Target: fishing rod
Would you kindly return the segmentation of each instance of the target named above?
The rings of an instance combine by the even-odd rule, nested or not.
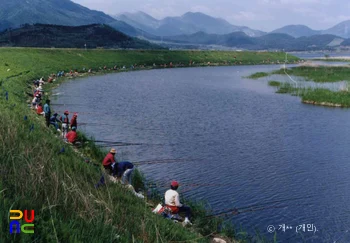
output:
[[[135,146],[142,145],[144,144],[140,144],[126,143],[118,143],[116,144],[106,144],[96,145],[99,147],[113,147],[128,146]]]
[[[224,213],[215,215],[210,215],[206,217],[218,217],[227,216],[231,214],[232,215],[236,215],[249,212],[253,212],[260,211],[268,209],[277,208],[284,208],[288,206],[286,205],[282,205],[280,206],[272,206],[268,207],[252,208],[250,209],[242,210],[239,208],[237,208],[229,212]]]
[[[86,115],[92,115],[90,114],[95,115],[109,115],[109,113],[105,113],[93,112],[84,112],[74,111],[70,111],[70,113],[74,113]],[[64,111],[61,111],[59,110],[54,112],[60,113],[64,113]]]
[[[137,165],[156,164],[160,164],[175,163],[190,162],[188,161],[192,162],[198,160],[196,159],[167,159],[163,160],[156,160],[144,161],[132,162]]]
[[[170,163],[175,162],[175,163],[179,161],[179,162],[183,162],[183,160],[179,160],[171,159],[170,160],[164,159],[165,160],[151,161],[133,161],[132,163],[137,166],[137,165],[150,164],[166,163]],[[102,166],[99,164],[97,164],[91,161],[89,161],[85,163],[98,167]]]
[[[87,106],[89,105],[83,104],[59,104],[55,103],[50,105],[55,106]]]
[[[259,203],[243,207],[237,208],[233,208],[220,212],[211,214],[206,217],[211,217],[221,215],[230,214],[230,213],[235,211],[244,209],[248,210],[248,209],[264,207],[266,205],[279,203],[289,201],[294,201],[304,199],[312,198],[314,196],[310,196],[306,197],[303,197],[288,199],[277,200],[263,203]]]
[[[98,140],[88,139],[90,140],[86,140],[90,142],[103,143],[123,143],[125,142],[118,141],[114,141],[102,140]]]
[[[87,140],[89,141],[97,143],[112,144],[123,144],[128,142],[115,141],[101,140]],[[136,144],[140,144],[142,143],[138,143]]]
[[[93,141],[98,144],[97,145],[97,146],[101,146],[106,147],[111,146],[111,147],[115,145],[115,146],[122,145],[134,146],[135,145],[152,146],[165,146],[168,144],[158,144],[142,143],[136,143],[130,142],[132,143],[126,142],[121,142],[105,141]]]
[[[233,212],[220,215],[216,215],[215,217],[228,216],[230,214],[236,215],[249,212],[253,212],[260,211],[268,209],[283,208],[285,208],[291,205],[282,205],[280,206],[268,206],[259,208],[255,208],[239,211],[239,209],[236,209],[236,211],[233,211]],[[301,204],[300,203],[296,205],[299,206],[308,206],[312,205],[311,203]]]
[[[197,184],[199,183],[193,184],[187,184],[181,183],[180,185],[181,187],[185,187],[186,189],[179,192],[184,193],[193,190],[196,188],[201,187],[217,187],[224,186],[228,186],[231,184]],[[149,182],[148,184],[149,188],[165,188],[169,187],[169,183],[165,182],[160,182],[162,183],[156,182]]]
[[[135,143],[121,142],[105,141],[99,141],[87,140],[90,141],[95,142],[97,146],[105,147],[109,147],[125,145],[125,146],[142,145],[146,145],[148,144],[140,143]]]
[[[92,125],[101,126],[116,126],[111,124],[96,123],[79,123],[80,126],[94,126]]]

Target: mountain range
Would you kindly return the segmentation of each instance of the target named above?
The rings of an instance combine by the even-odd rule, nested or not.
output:
[[[69,0],[0,0],[0,31],[9,28],[16,28],[25,24],[31,24],[35,23],[76,26],[94,24],[94,23],[107,24],[117,30],[131,36],[159,43],[167,42],[167,46],[171,46],[171,43],[191,45],[219,45],[228,47],[232,47],[252,49],[266,49],[305,50],[320,48],[332,48],[349,43],[350,33],[350,20],[342,22],[331,28],[324,30],[314,30],[304,25],[288,25],[268,33],[243,26],[234,25],[221,18],[215,18],[199,12],[189,12],[177,17],[167,17],[159,20],[143,12],[129,13],[125,13],[112,17],[102,12],[89,9],[73,2]]]
[[[134,13],[125,13],[114,16],[117,20],[122,21],[136,28],[143,30],[148,33],[158,36],[174,36],[184,34],[192,34],[201,31],[210,34],[225,34],[242,31],[249,36],[254,37],[261,36],[267,33],[262,31],[251,29],[245,26],[239,26],[233,25],[221,18],[215,18],[199,12],[188,12],[178,17],[168,17],[158,20],[147,14],[141,11]]]
[[[290,35],[297,38],[299,37],[306,36],[310,36],[324,34],[329,34],[338,36],[344,38],[350,38],[350,20],[348,20],[340,23],[336,25],[335,26],[325,30],[314,30],[304,25],[288,25],[270,32],[273,33],[282,33]]]
[[[0,46],[15,47],[44,47],[49,48],[53,47],[58,48],[116,48],[149,49],[160,49],[160,46],[155,45],[148,42],[131,37],[124,34],[105,24],[95,24],[80,26],[67,26],[40,24],[24,24],[21,28],[11,29],[0,33]]]
[[[218,34],[223,35],[235,32],[242,32],[251,37],[259,37],[268,34],[268,33],[250,28],[245,26],[236,26],[231,24],[225,20],[220,18],[216,18],[200,13],[189,12],[179,17],[168,17],[158,20],[143,12],[138,12],[134,13],[124,13],[119,15],[113,16],[115,19],[122,21],[135,28],[142,30],[147,34],[152,34],[156,36],[170,36],[187,35],[202,32],[209,34]],[[350,38],[350,20],[344,21],[326,30],[314,30],[304,25],[288,25],[269,32],[270,33],[278,33],[287,34],[293,37],[298,38],[303,36],[308,37],[308,36],[328,34],[338,36],[344,38]]]
[[[171,47],[170,43],[176,44],[176,46],[186,45],[188,46],[192,46],[196,44],[201,45],[208,45],[221,46],[239,49],[260,50],[281,50],[283,49],[287,51],[306,51],[330,49],[340,46],[343,43],[349,42],[349,40],[332,35],[314,35],[312,36],[295,38],[289,35],[280,33],[271,33],[258,37],[251,37],[242,32],[236,32],[224,35],[210,34],[202,32],[198,32],[194,34],[188,35],[171,36],[163,38],[164,45]]]
[[[89,9],[73,2],[69,0],[0,0],[0,27],[5,28],[12,27],[10,28],[18,27],[23,24],[31,24],[36,23],[49,24],[70,25],[74,26],[98,23],[106,23],[114,21],[112,17],[102,12]]]

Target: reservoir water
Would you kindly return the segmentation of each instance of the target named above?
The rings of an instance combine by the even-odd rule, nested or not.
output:
[[[299,98],[288,95],[275,94],[275,90],[267,85],[268,78],[259,81],[242,78],[256,72],[267,72],[280,68],[280,66],[237,66],[154,70],[131,72],[90,77],[66,82],[54,91],[59,94],[52,100],[53,108],[57,111],[68,110],[79,113],[78,122],[85,123],[77,128],[99,140],[118,141],[144,144],[136,146],[117,147],[120,159],[134,161],[185,158],[186,162],[178,163],[156,164],[138,166],[148,178],[158,182],[169,182],[174,179],[180,182],[183,197],[207,201],[215,213],[235,207],[242,208],[253,205],[260,205],[249,211],[227,218],[253,235],[256,230],[272,241],[274,235],[267,231],[268,226],[275,226],[278,242],[350,242],[349,226],[350,222],[350,147],[350,109],[322,107],[302,104]],[[310,226],[318,232],[307,231]],[[284,225],[292,228],[282,230]],[[197,187],[189,186],[193,184],[202,185]]]

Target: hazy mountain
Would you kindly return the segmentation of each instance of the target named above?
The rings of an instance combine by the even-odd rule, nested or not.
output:
[[[138,29],[140,29],[150,33],[152,33],[154,29],[156,29],[160,27],[160,21],[143,12],[139,11],[141,12],[133,13],[124,13],[120,15],[114,16],[117,19],[124,22],[129,24]]]
[[[225,20],[224,19],[216,18],[198,12],[194,13],[193,12],[189,12],[181,16],[181,21],[190,25],[195,26],[201,30],[207,33],[222,34],[226,34],[232,32],[240,31],[240,29],[238,26],[234,26],[229,23]]]
[[[270,33],[282,33],[290,35],[297,38],[299,37],[306,36],[306,37],[310,36],[319,35],[321,34],[328,35],[326,34],[338,36],[344,38],[350,38],[350,20],[348,20],[340,23],[331,28],[324,30],[314,30],[304,25],[289,25],[275,30]]]
[[[96,23],[106,23],[114,21],[113,18],[99,11],[94,11],[68,0],[0,0],[0,28],[2,29],[10,27],[16,27],[26,23],[38,23],[51,24],[70,25],[75,26]]]
[[[110,48],[122,48],[145,49],[157,49],[161,47],[145,41],[130,37],[122,33],[107,25],[101,24],[96,24],[81,26],[67,26],[53,25],[37,24],[31,25],[27,24],[20,28],[8,30],[0,33],[0,46],[31,47],[48,47],[71,48],[84,48],[86,43],[87,48],[95,48],[99,47]]]
[[[142,36],[144,32],[142,30],[135,28],[132,26],[122,21],[114,20],[113,22],[109,22],[108,25],[121,32],[130,36],[136,37],[138,36]],[[148,37],[147,33],[146,36]]]
[[[306,37],[295,38],[289,35],[280,33],[272,33],[258,37],[251,37],[242,32],[235,32],[223,35],[212,34],[208,34],[204,32],[198,32],[194,34],[164,37],[163,40],[167,42],[167,47],[171,43],[182,44],[191,46],[196,45],[219,45],[227,47],[252,50],[274,50],[299,51],[304,51],[328,49],[335,47],[337,47],[345,41],[343,39],[333,35],[317,35]]]
[[[333,27],[326,30],[322,31],[323,34],[330,34],[339,36],[345,38],[350,38],[350,20],[346,20],[348,21],[344,21],[338,24]]]
[[[125,13],[114,17],[119,20],[123,21],[136,28],[141,29],[149,33],[160,36],[173,36],[185,34],[185,35],[192,34],[198,32],[204,32],[210,34],[226,34],[234,32],[242,31],[250,36],[260,36],[266,33],[265,32],[254,30],[244,26],[236,26],[231,24],[225,20],[220,18],[215,18],[202,13],[196,12],[197,13],[190,12],[178,17],[167,17],[163,19],[159,20],[154,18],[149,15],[142,12],[135,13]]]
[[[209,45],[219,45],[232,46],[236,44],[238,45],[243,44],[252,44],[254,39],[250,37],[243,32],[235,32],[228,34],[223,35],[213,34],[208,34],[204,32],[199,32],[189,35],[185,35],[166,37],[163,38],[164,41],[170,41],[178,43],[200,44]]]
[[[289,25],[275,30],[270,33],[280,33],[287,34],[296,38],[304,36],[309,36],[321,34],[321,31],[319,31],[313,30],[308,27],[304,25]]]

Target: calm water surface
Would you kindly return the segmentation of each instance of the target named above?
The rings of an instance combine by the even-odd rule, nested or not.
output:
[[[237,67],[220,67],[155,70],[114,74],[71,81],[60,86],[55,92],[59,94],[53,102],[55,111],[67,110],[80,112],[79,121],[88,124],[79,126],[80,129],[99,140],[119,141],[146,144],[139,146],[118,147],[120,154],[118,158],[139,161],[158,159],[187,158],[194,159],[183,163],[144,165],[139,167],[150,179],[160,182],[176,179],[182,183],[183,195],[190,198],[206,200],[215,212],[259,204],[264,210],[247,212],[227,218],[252,233],[257,230],[270,239],[274,236],[267,232],[267,226],[274,225],[277,231],[280,225],[292,226],[293,230],[278,231],[277,235],[279,242],[350,242],[349,226],[350,222],[350,159],[350,110],[303,105],[297,97],[275,94],[273,89],[266,84],[269,79],[251,80],[241,77],[260,71],[271,71],[281,66],[241,66]],[[311,232],[297,234],[295,227],[302,224],[312,224],[319,230],[315,234]],[[202,187],[189,187],[192,183],[202,184]]]

